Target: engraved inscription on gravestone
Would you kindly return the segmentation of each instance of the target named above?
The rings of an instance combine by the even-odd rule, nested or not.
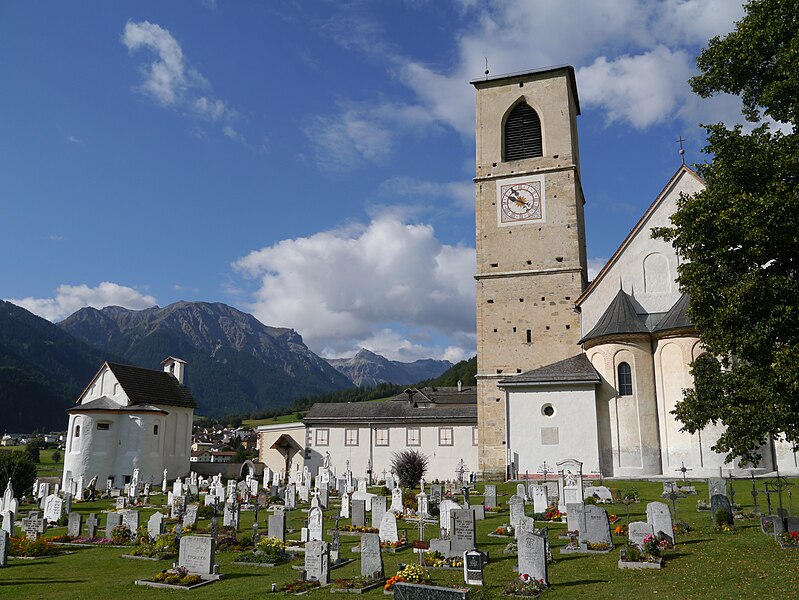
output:
[[[187,536],[183,536],[180,541],[178,565],[184,567],[191,573],[206,575],[210,575],[214,574],[215,564],[215,540],[211,537]]]

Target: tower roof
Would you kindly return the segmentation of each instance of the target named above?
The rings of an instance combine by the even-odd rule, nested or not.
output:
[[[574,98],[576,109],[576,114],[580,115],[580,108],[574,67],[570,65],[559,65],[493,76],[487,76],[471,80],[470,84],[474,85],[477,89],[499,85],[504,85],[515,79],[529,80],[536,78],[544,78],[559,71],[565,71],[569,81],[569,85]]]
[[[660,320],[653,329],[653,333],[669,330],[687,328],[692,328],[693,324],[688,315],[687,311],[690,301],[690,296],[684,293],[671,308]]]
[[[578,342],[578,345],[603,336],[626,334],[648,334],[649,330],[636,312],[629,295],[620,289],[593,329]]]

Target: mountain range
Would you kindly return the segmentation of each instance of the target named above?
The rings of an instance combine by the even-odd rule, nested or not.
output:
[[[363,349],[354,358],[334,360],[335,367],[311,351],[294,329],[265,326],[251,315],[221,303],[179,302],[168,306],[137,310],[114,307],[81,309],[56,325],[10,303],[0,301],[0,416],[0,426],[11,433],[42,428],[58,430],[66,426],[65,411],[105,360],[156,369],[164,358],[172,354],[187,361],[185,382],[198,402],[198,414],[212,417],[283,409],[297,398],[386,381],[403,385],[437,376],[451,366],[448,361],[425,360],[406,363],[392,361]]]
[[[366,349],[361,349],[354,357],[341,359],[326,359],[332,366],[347,377],[358,387],[372,387],[381,383],[392,383],[402,385],[412,384],[437,377],[447,370],[452,367],[452,363],[445,360],[424,359],[408,363],[390,360]]]

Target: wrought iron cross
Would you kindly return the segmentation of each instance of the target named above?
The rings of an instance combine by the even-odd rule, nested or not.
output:
[[[684,166],[685,162],[685,151],[683,147],[683,141],[687,141],[681,137],[681,134],[676,142],[680,144],[680,149],[679,153],[681,157],[682,163]]]
[[[693,470],[685,466],[684,462],[681,462],[681,467],[676,469],[675,470],[682,473],[684,484],[686,481],[686,474],[687,472]]]

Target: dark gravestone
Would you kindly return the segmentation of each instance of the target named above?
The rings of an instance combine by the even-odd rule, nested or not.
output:
[[[368,533],[361,536],[361,550],[360,554],[361,560],[361,565],[360,576],[369,578],[380,579],[384,577],[382,557],[381,552],[379,534]]]
[[[711,497],[711,511],[713,518],[714,525],[718,525],[722,524],[718,522],[717,513],[724,511],[726,512],[726,516],[725,520],[728,525],[733,525],[733,515],[730,503],[726,495],[716,494]]]
[[[357,499],[352,501],[352,525],[358,527],[366,527],[366,501]]]
[[[799,532],[799,517],[788,517],[784,519],[785,523],[785,530],[791,533]]]
[[[122,524],[122,515],[118,513],[107,513],[105,538],[111,538],[112,534],[114,528]]]
[[[0,529],[0,568],[6,567],[9,553],[10,540],[8,532],[4,529]]]
[[[785,526],[785,520],[777,516],[772,516],[773,529],[773,533],[775,538],[779,536],[786,531]]]
[[[402,582],[397,582],[394,588],[394,600],[467,600],[469,596],[469,589],[464,590],[417,584],[413,584]]]
[[[430,499],[432,504],[440,504],[442,497],[442,486],[438,484],[431,484]]]
[[[469,585],[482,585],[484,577],[483,574],[483,568],[487,561],[487,557],[485,553],[475,550],[464,553],[464,582]]]
[[[320,490],[318,497],[320,507],[324,510],[328,508],[328,490],[325,484]]]

